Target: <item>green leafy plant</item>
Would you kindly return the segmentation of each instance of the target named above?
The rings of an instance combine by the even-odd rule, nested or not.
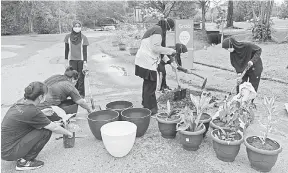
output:
[[[179,118],[180,116],[178,115],[179,111],[180,110],[174,109],[172,109],[171,106],[170,102],[168,99],[166,106],[167,104],[167,107],[165,111],[159,113],[159,117],[162,118],[164,118],[167,122],[167,120],[172,118],[172,116],[174,116],[173,120],[175,118]],[[164,113],[164,117],[163,115]]]
[[[185,108],[184,112],[181,112],[181,120],[177,125],[177,131],[186,131],[184,130],[195,132],[200,130],[203,124],[204,123],[200,121],[201,117],[201,116],[206,110],[214,105],[214,103],[210,103],[212,96],[210,92],[202,92],[200,96],[195,96],[191,94],[190,95],[191,100],[194,105],[196,109],[196,114],[193,114],[193,112],[187,105]]]
[[[228,99],[228,97],[223,101],[224,103],[222,107],[222,108],[219,112],[219,120],[224,123],[224,126],[220,127],[221,134],[218,130],[218,132],[217,137],[222,140],[230,141],[235,139],[236,135],[239,130],[243,132],[245,132],[247,127],[250,125],[254,118],[254,111],[253,113],[254,104],[250,101],[240,103],[239,101],[235,100],[232,101]],[[241,124],[245,125],[242,129]]]
[[[277,115],[276,110],[275,101],[275,97],[273,97],[269,99],[265,96],[264,99],[263,103],[264,103],[265,108],[267,112],[267,117],[266,115],[262,115],[262,119],[266,119],[267,123],[265,124],[264,125],[261,121],[260,123],[265,127],[265,132],[263,132],[263,136],[260,137],[261,140],[264,145],[265,143],[265,142],[269,132],[270,132],[272,128],[272,124],[273,124],[275,120],[272,120],[272,117],[276,115]]]

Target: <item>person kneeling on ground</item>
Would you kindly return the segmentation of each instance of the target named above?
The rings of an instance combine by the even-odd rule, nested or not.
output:
[[[78,73],[75,69],[74,71],[71,66],[66,69],[64,75],[54,75],[44,81],[44,84],[47,85],[48,89],[49,90],[46,98],[44,102],[36,106],[42,110],[47,108],[51,108],[51,106],[58,106],[61,108],[65,106],[67,106],[63,103],[70,101],[69,100],[74,102],[79,105],[90,113],[94,111],[88,106],[88,105],[85,99],[83,99],[80,95],[78,90],[76,89],[75,84],[77,83],[78,77]],[[52,116],[48,116],[48,118],[52,121],[58,121],[62,118],[54,114]],[[66,98],[71,97],[71,99],[66,100],[68,99]]]
[[[73,137],[73,133],[63,128],[58,124],[51,121],[35,106],[44,100],[45,100],[45,96],[48,90],[47,86],[40,82],[32,82],[25,89],[24,100],[21,102],[19,102],[10,107],[3,119],[1,126],[1,159],[8,161],[17,161],[16,170],[29,170],[39,168],[43,166],[44,162],[35,159],[46,144],[49,140],[51,136],[52,132],[67,135],[71,138]]]

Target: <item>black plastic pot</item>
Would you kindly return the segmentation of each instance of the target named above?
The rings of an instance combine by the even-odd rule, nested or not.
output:
[[[179,121],[180,123],[180,118],[175,120],[164,120],[160,118],[161,114],[160,114],[156,116],[156,118],[158,122],[158,126],[160,133],[161,131],[161,136],[164,138],[171,139],[175,138],[177,133],[176,126]]]
[[[119,50],[122,51],[126,50],[126,44],[122,43],[117,44],[119,45]]]
[[[259,149],[249,144],[253,139],[254,138],[260,138],[256,136],[249,136],[245,138],[244,143],[246,147],[246,151],[252,168],[258,171],[265,172],[269,172],[275,164],[277,160],[279,153],[283,152],[282,151],[282,148],[279,143],[272,139],[268,138],[267,137],[266,142],[271,142],[278,146],[278,149],[274,150],[267,150]]]
[[[133,104],[131,102],[127,101],[115,101],[108,103],[106,106],[106,110],[113,110],[118,112],[119,114],[119,119],[121,122],[122,118],[121,112],[126,109],[131,108],[133,108]]]
[[[93,135],[94,135],[96,139],[101,140],[102,140],[102,138],[101,134],[100,129],[103,125],[108,123],[110,122],[117,121],[119,118],[119,114],[117,111],[109,110],[101,110],[99,111],[93,112],[89,114],[87,120],[88,118],[88,123],[91,131]]]
[[[187,131],[180,131],[180,142],[185,150],[191,151],[195,151],[199,149],[199,147],[202,142],[203,138],[203,134],[205,131],[206,130],[204,125],[203,123],[201,130],[195,132]]]
[[[220,129],[216,129],[212,131],[211,134],[213,141],[213,148],[215,152],[218,159],[225,162],[233,162],[238,154],[240,149],[240,147],[243,141],[243,137],[239,132],[238,134],[242,137],[240,138],[242,139],[229,142],[222,140],[219,139],[215,137],[215,132],[216,134],[219,130]]]
[[[67,99],[69,100],[62,101],[60,105],[58,106],[61,108],[67,113],[65,114],[70,114],[77,113],[78,109],[78,104],[77,104],[71,99]]]
[[[209,114],[205,113],[204,112],[201,116],[200,121],[202,121],[206,129],[204,133],[203,132],[203,137],[205,137],[207,132],[208,132],[209,128],[210,120],[211,122],[212,118]],[[195,112],[193,112],[193,113],[195,117],[197,113]]]
[[[63,144],[64,148],[73,148],[75,144],[75,132],[73,132],[73,137],[71,138],[68,137],[68,135],[63,135]]]
[[[122,120],[127,121],[134,123],[137,127],[137,130],[136,137],[140,137],[144,135],[147,130],[149,126],[150,122],[151,111],[149,109],[145,108],[131,108],[124,110],[121,112],[122,116]]]
[[[139,48],[137,47],[133,47],[129,48],[129,51],[132,56],[135,56],[136,55]]]

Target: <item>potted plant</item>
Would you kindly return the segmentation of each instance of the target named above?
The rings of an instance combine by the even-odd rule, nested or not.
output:
[[[241,145],[243,141],[243,137],[240,125],[241,122],[239,118],[241,115],[240,102],[236,101],[232,101],[234,102],[230,103],[225,102],[222,111],[220,111],[219,116],[222,122],[224,121],[226,123],[222,126],[214,129],[211,133],[212,138],[213,142],[213,148],[215,152],[218,159],[221,160],[225,162],[233,162],[238,154],[240,149],[240,145]]]
[[[227,126],[231,120],[231,118],[232,114],[236,114],[238,115],[234,117],[239,119],[236,121],[240,121],[243,124],[245,124],[245,127],[239,127],[241,131],[244,132],[244,128],[246,129],[253,121],[254,119],[254,113],[255,105],[251,102],[253,101],[249,100],[241,102],[238,100],[234,100],[226,96],[224,100],[221,102],[223,103],[222,107],[219,107],[218,116],[217,116],[210,121],[210,126],[213,130],[215,129],[219,129],[222,127],[227,127]]]
[[[176,109],[171,109],[171,106],[169,100],[167,102],[167,108],[165,112],[162,112],[157,115],[156,118],[158,122],[158,127],[160,131],[163,138],[168,138],[170,139],[175,138],[177,132],[176,127],[177,123],[180,122],[180,115],[178,114]]]
[[[252,168],[259,171],[264,172],[269,172],[275,164],[277,160],[278,156],[278,154],[282,151],[282,147],[281,146],[276,140],[269,138],[268,139],[268,134],[272,127],[272,122],[273,124],[272,117],[277,114],[276,113],[275,98],[273,97],[269,99],[265,96],[264,99],[264,105],[266,109],[267,113],[267,117],[266,117],[262,115],[262,118],[267,120],[267,124],[264,124],[260,123],[265,126],[265,131],[262,136],[247,136],[244,141],[244,143],[246,147],[247,154]]]
[[[201,120],[201,116],[211,105],[215,105],[209,103],[212,98],[211,93],[203,92],[200,96],[193,96],[191,93],[190,96],[191,100],[196,108],[196,117],[192,110],[190,110],[186,105],[185,109],[185,113],[183,115],[181,112],[181,119],[179,123],[177,123],[177,129],[180,133],[180,142],[185,150],[194,151],[198,150],[200,145],[202,142],[203,138],[203,134],[206,130],[206,128]]]

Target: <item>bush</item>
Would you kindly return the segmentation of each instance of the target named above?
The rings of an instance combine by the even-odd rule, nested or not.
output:
[[[257,40],[258,41],[264,41],[271,40],[272,29],[271,31],[272,20],[270,20],[270,24],[268,25],[266,25],[260,22],[261,21],[256,21],[254,24],[252,31],[253,39]]]

